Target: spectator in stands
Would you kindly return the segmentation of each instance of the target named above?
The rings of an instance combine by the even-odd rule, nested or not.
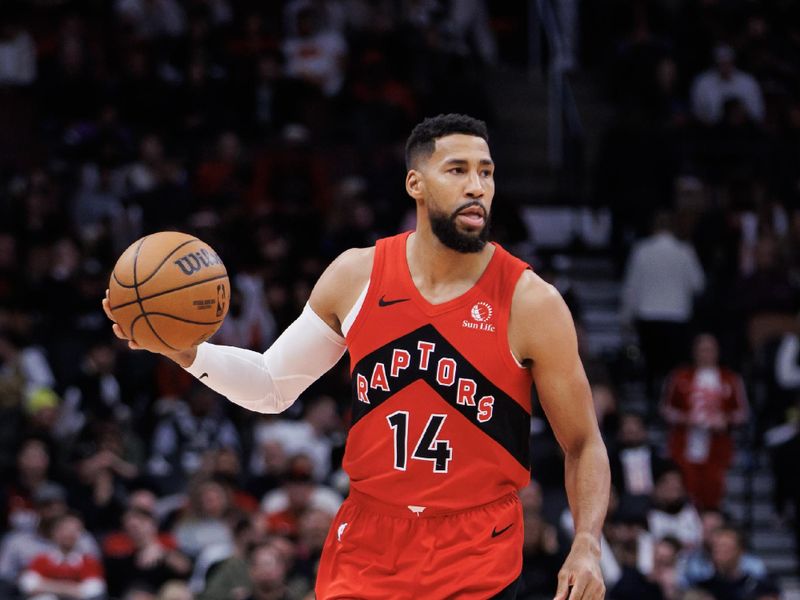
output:
[[[295,551],[295,559],[291,565],[291,575],[289,579],[292,596],[304,597],[313,591],[322,550],[333,521],[334,513],[318,509],[309,509],[301,516],[298,528],[298,538]]]
[[[192,564],[187,557],[177,549],[175,538],[169,534],[159,533],[156,515],[149,507],[147,492],[131,496],[130,503],[122,518],[122,530],[108,536],[103,544],[103,556],[109,584],[109,592],[114,596],[119,596],[138,586],[154,592],[169,579],[187,577]]]
[[[19,586],[26,599],[34,600],[48,595],[86,600],[104,598],[106,590],[106,585],[102,565],[96,558],[80,550],[79,541],[84,532],[82,519],[74,513],[67,513],[57,518],[53,524],[51,537],[54,547],[46,552],[36,555],[20,577]]]
[[[683,554],[680,558],[677,565],[677,582],[680,588],[685,589],[695,586],[713,577],[715,568],[711,556],[711,540],[714,533],[728,525],[725,515],[715,508],[701,512],[702,532],[703,540],[702,545]],[[758,581],[767,577],[767,570],[763,561],[758,557],[745,551],[740,554],[738,569],[741,573],[746,574]]]
[[[630,501],[620,501],[618,508],[608,517],[605,529],[610,550],[610,556],[606,557],[604,572],[608,587],[608,597],[623,600],[636,600],[644,598],[662,600],[659,586],[647,578],[653,568],[655,539],[653,535],[648,531],[646,514],[638,503]]]
[[[37,389],[54,387],[56,380],[46,355],[40,347],[27,343],[20,334],[0,331],[0,381],[9,386],[14,385],[13,389],[21,393],[31,393]]]
[[[284,556],[276,546],[267,542],[257,546],[251,551],[248,562],[250,579],[252,583],[252,593],[244,600],[289,600],[286,591],[287,564]]]
[[[699,545],[702,540],[702,525],[698,512],[688,498],[679,469],[675,467],[664,470],[657,479],[653,495],[653,505],[648,514],[647,519],[650,531],[656,540],[660,540],[666,537],[672,537],[678,540],[687,548],[693,548]]]
[[[692,85],[691,93],[692,109],[695,116],[702,122],[708,125],[719,123],[723,117],[723,109],[726,102],[731,99],[739,100],[744,106],[750,118],[754,121],[760,122],[764,119],[765,111],[760,85],[753,76],[737,69],[735,63],[735,51],[727,45],[719,45],[714,50],[715,67],[697,76]]]
[[[699,587],[711,593],[715,600],[744,600],[774,595],[778,590],[767,580],[756,577],[749,573],[745,572],[741,569],[741,560],[744,550],[742,535],[737,529],[729,526],[724,526],[717,529],[711,534],[710,543],[710,555],[714,570],[713,575],[706,580],[699,583]]]
[[[276,337],[276,326],[274,318],[267,306],[262,279],[253,274],[239,273],[233,279],[228,313],[222,325],[215,336],[215,343],[259,350],[269,347]]]
[[[644,496],[649,497],[653,490],[657,476],[665,466],[665,462],[656,447],[649,443],[645,421],[642,415],[632,412],[621,414],[619,430],[615,444],[610,446],[610,457],[612,480],[615,487],[621,495]]]
[[[0,66],[0,88],[7,86],[28,86],[35,82],[37,75],[36,46],[33,37],[22,25],[21,14],[13,14],[20,12],[9,2],[0,15]]]
[[[164,492],[174,492],[183,488],[188,480],[201,467],[203,454],[209,450],[228,447],[237,449],[240,447],[239,436],[234,426],[223,413],[217,397],[208,387],[195,383],[190,390],[187,403],[180,402],[173,413],[166,416],[157,424],[153,437],[152,453],[148,465],[150,474]]]
[[[304,418],[298,421],[290,421],[283,419],[263,419],[256,427],[254,434],[254,459],[250,464],[257,474],[264,473],[263,460],[264,446],[276,442],[280,444],[283,454],[289,456],[302,454],[312,460],[314,480],[322,482],[329,476],[331,469],[331,454],[333,446],[330,435],[340,429],[341,425],[337,412],[335,401],[329,396],[319,396],[311,399],[306,405]]]
[[[650,574],[650,579],[659,586],[662,597],[666,600],[679,600],[681,594],[681,590],[678,584],[677,561],[682,548],[681,542],[671,537],[666,537],[656,543],[654,549],[653,568]]]
[[[662,407],[663,419],[670,425],[669,452],[673,461],[680,466],[687,490],[695,505],[702,509],[719,509],[724,492],[725,477],[733,458],[734,444],[732,433],[733,429],[744,424],[748,416],[748,404],[741,376],[719,364],[719,345],[713,334],[703,333],[695,338],[693,346],[693,366],[679,369],[672,373],[665,389]]]
[[[617,434],[619,424],[618,405],[618,400],[614,388],[608,383],[602,383],[598,382],[591,385],[591,389],[592,397],[595,413],[602,436],[607,445],[610,444]]]
[[[131,415],[130,409],[123,401],[120,385],[116,375],[117,355],[110,339],[103,338],[92,341],[81,364],[81,371],[76,381],[65,390],[59,421],[59,427],[62,437],[75,435],[85,426],[96,421],[108,421],[126,425]]]
[[[54,485],[49,481],[51,466],[50,452],[46,444],[41,440],[34,437],[23,441],[16,454],[16,469],[11,478],[3,484],[3,496],[7,521],[6,525],[9,529],[21,531],[33,531],[37,525],[37,516],[34,500],[38,491]]]
[[[781,254],[778,240],[775,236],[767,235],[759,238],[755,246],[755,268],[749,273],[744,274],[738,282],[735,289],[736,299],[734,305],[738,310],[738,316],[743,326],[751,327],[755,318],[781,316],[794,317],[800,304],[800,288],[794,280]]]
[[[126,25],[131,28],[134,34],[139,38],[147,40],[163,37],[175,37],[184,33],[186,29],[186,17],[184,11],[179,2],[175,0],[115,0],[114,8],[120,20]]]
[[[286,58],[286,72],[289,77],[298,79],[317,89],[329,98],[335,96],[341,91],[345,78],[345,63],[347,56],[347,43],[343,36],[334,30],[324,29],[321,22],[321,16],[316,6],[310,3],[298,11],[284,42],[282,50]]]
[[[119,523],[119,515],[123,512],[127,485],[133,482],[140,472],[135,459],[143,460],[143,449],[138,443],[134,449],[128,444],[131,434],[113,421],[94,421],[84,429],[72,445],[70,459],[75,468],[74,477],[69,486],[71,505],[85,515],[87,527],[99,534],[107,533]]]
[[[0,598],[4,590],[9,590],[9,596],[15,588],[19,577],[36,555],[44,554],[53,549],[51,533],[53,523],[67,512],[66,493],[62,487],[56,484],[48,483],[38,487],[33,497],[33,502],[36,513],[36,529],[30,531],[26,530],[12,531],[5,534],[0,545]],[[89,532],[83,531],[79,538],[77,548],[80,553],[99,558],[100,552],[96,542]]]
[[[233,528],[233,545],[217,544],[202,553],[196,562],[190,585],[198,595],[198,600],[226,600],[245,595],[251,591],[251,584],[248,572],[247,558],[251,549],[261,540],[261,536],[250,518],[242,517]]]
[[[305,512],[312,509],[318,509],[331,514],[336,514],[342,499],[332,489],[314,483],[311,462],[305,455],[298,455],[291,458],[281,487],[266,495],[262,502],[262,509],[264,513],[268,532],[296,539],[299,532],[300,520]]]
[[[232,504],[229,492],[224,485],[212,479],[197,479],[190,485],[187,511],[180,519],[174,529],[174,534],[180,549],[193,559],[197,558],[204,549],[210,545],[223,543],[233,545],[232,527],[238,513]]]
[[[519,599],[547,597],[552,597],[556,590],[558,572],[562,561],[562,553],[559,543],[556,529],[550,524],[545,521],[541,512],[541,489],[529,494],[530,486],[521,491],[521,501],[523,496],[537,498],[534,502],[524,501],[523,506],[524,538],[523,543],[523,565],[518,594]],[[538,486],[532,481],[533,487]]]
[[[775,511],[782,519],[794,511],[794,515],[800,515],[800,479],[795,476],[797,469],[797,458],[800,454],[800,400],[797,393],[800,388],[800,339],[796,333],[787,333],[782,337],[775,359],[775,374],[779,393],[772,394],[767,405],[760,416],[765,429],[764,434],[764,443],[769,452],[774,481],[773,500]],[[800,563],[800,519],[794,518],[792,522],[795,538],[795,546],[799,565]]]
[[[694,297],[705,288],[705,275],[692,246],[677,239],[674,234],[672,216],[664,211],[655,216],[653,234],[637,243],[631,251],[623,284],[621,314],[624,321],[635,324],[648,372],[648,390],[652,396],[655,391],[657,381],[684,358],[688,349]]]

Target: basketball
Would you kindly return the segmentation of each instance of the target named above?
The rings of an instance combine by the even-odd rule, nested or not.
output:
[[[210,338],[221,325],[227,313],[230,285],[226,269],[220,258],[210,246],[195,237],[184,233],[167,231],[146,236],[136,241],[122,253],[112,272],[109,283],[109,306],[114,319],[128,338],[148,349],[160,352],[169,352],[185,350]]]

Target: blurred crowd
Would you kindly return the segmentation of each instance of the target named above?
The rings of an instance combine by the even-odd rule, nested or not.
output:
[[[132,600],[308,600],[322,544],[349,483],[340,466],[349,415],[350,387],[346,360],[306,392],[286,414],[265,417],[233,407],[164,358],[128,350],[113,337],[99,304],[118,253],[143,234],[166,229],[187,230],[211,244],[224,259],[232,280],[231,311],[214,341],[262,351],[299,314],[318,275],[339,252],[413,226],[413,209],[403,190],[403,144],[412,126],[426,114],[465,112],[493,122],[491,74],[521,67],[527,58],[526,3],[491,3],[486,0],[113,0],[0,2],[0,575],[0,598],[106,598]],[[611,598],[772,600],[780,594],[761,559],[749,551],[744,526],[725,511],[725,475],[737,451],[768,448],[776,475],[775,512],[788,523],[800,514],[800,486],[792,472],[798,448],[800,217],[800,15],[792,2],[628,0],[562,2],[556,8],[570,42],[568,70],[591,75],[618,110],[593,163],[592,204],[613,210],[612,254],[624,275],[621,314],[637,338],[642,357],[583,355],[611,461],[614,491],[603,543],[603,571]],[[536,412],[531,433],[534,482],[521,492],[526,517],[521,599],[551,598],[573,527],[563,494],[563,460],[546,422]],[[546,276],[559,279],[528,239],[517,247]],[[642,381],[648,402],[641,411],[623,393],[629,380]],[[581,332],[581,306],[564,288]],[[665,443],[653,444],[653,430],[665,431]]]

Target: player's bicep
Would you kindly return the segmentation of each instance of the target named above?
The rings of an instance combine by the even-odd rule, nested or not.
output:
[[[540,402],[559,442],[565,450],[581,445],[588,437],[598,430],[589,384],[579,356],[576,331],[571,315],[564,300],[552,289],[537,309],[538,316],[528,334],[532,373]]]
[[[338,256],[325,270],[313,288],[308,301],[309,305],[316,314],[337,333],[341,335],[341,323],[354,304],[363,288],[368,282],[372,264],[373,249],[350,249]]]

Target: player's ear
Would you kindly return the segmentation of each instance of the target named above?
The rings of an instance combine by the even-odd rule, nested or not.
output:
[[[406,190],[409,196],[416,200],[422,199],[423,195],[423,187],[424,185],[422,181],[421,174],[415,168],[408,171],[406,179]]]

